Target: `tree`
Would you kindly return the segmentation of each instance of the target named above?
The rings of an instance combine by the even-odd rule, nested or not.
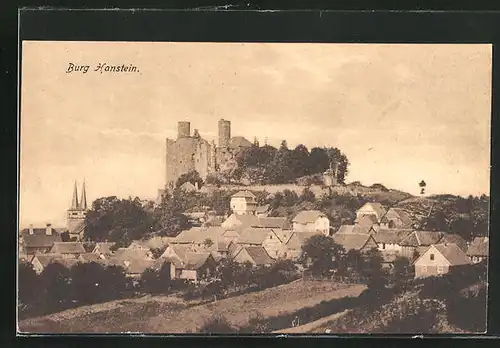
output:
[[[21,307],[21,313],[29,313],[34,308],[37,297],[39,291],[38,287],[39,285],[38,276],[34,270],[31,263],[23,263],[25,262],[19,264],[18,273],[18,300]]]
[[[293,172],[296,178],[304,176],[310,174],[309,161],[309,152],[306,146],[302,144],[298,144],[295,149],[291,151],[290,156],[290,162],[289,167]]]
[[[385,287],[387,281],[385,272],[382,268],[383,259],[380,252],[374,248],[364,253],[363,258],[362,276],[366,279],[368,288],[371,290],[373,290],[376,295]]]
[[[106,283],[106,277],[104,268],[99,264],[95,262],[88,263],[78,263],[70,269],[71,275],[72,299],[77,300],[80,305],[82,305],[102,302],[109,299],[109,296],[106,292],[105,281]]]
[[[312,202],[316,202],[315,201],[316,198],[315,195],[309,188],[305,188],[302,193],[301,198],[302,201]]]
[[[179,176],[179,177],[176,182],[176,187],[178,188],[185,183],[188,182],[196,186],[196,182],[198,184],[198,188],[201,188],[203,184],[203,181],[198,172],[194,170],[190,171]]]
[[[309,268],[313,274],[320,275],[326,275],[330,274],[332,270],[337,270],[341,263],[341,259],[345,252],[342,246],[335,243],[333,239],[329,237],[321,235],[315,235],[306,240],[302,247],[302,260],[310,260],[311,264]]]
[[[320,148],[316,147],[311,149],[309,160],[309,169],[310,173],[324,173],[329,167],[329,158],[327,153],[326,148]]]
[[[425,193],[426,183],[423,179],[419,184],[420,190],[420,194],[423,196]]]
[[[401,290],[405,290],[408,282],[412,279],[414,274],[413,269],[408,258],[398,256],[393,262],[393,267],[392,272],[393,279],[395,286]]]
[[[70,271],[66,267],[59,263],[51,263],[45,267],[39,277],[39,283],[38,288],[41,293],[40,296],[42,312],[45,313],[50,313],[59,311],[68,307],[68,305],[71,299],[71,282]]]
[[[104,241],[117,242],[123,240],[134,240],[139,239],[145,235],[152,232],[155,226],[154,216],[144,209],[139,198],[131,199],[119,199],[114,196],[96,199],[92,204],[92,208],[88,213],[85,221],[86,227],[84,233],[85,239],[89,241],[101,242]]]

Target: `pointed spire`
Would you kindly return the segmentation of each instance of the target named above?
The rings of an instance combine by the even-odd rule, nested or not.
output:
[[[75,180],[73,195],[72,201],[70,209],[75,210],[79,208],[78,198],[77,191],[77,184]]]
[[[84,178],[82,189],[82,193],[80,203],[80,208],[84,210],[87,210],[86,190],[85,185],[85,180]]]

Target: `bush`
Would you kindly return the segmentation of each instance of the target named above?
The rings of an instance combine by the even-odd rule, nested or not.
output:
[[[227,318],[220,314],[215,314],[211,317],[206,319],[203,325],[199,329],[199,333],[233,333],[237,332],[236,328],[231,325],[227,319]]]

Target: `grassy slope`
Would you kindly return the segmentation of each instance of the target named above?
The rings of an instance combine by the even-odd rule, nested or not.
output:
[[[353,286],[328,282],[304,282],[300,280],[292,283],[207,304],[189,307],[181,300],[170,297],[148,297],[140,299],[123,300],[108,309],[104,308],[107,304],[82,307],[73,310],[69,313],[63,312],[39,318],[26,320],[20,323],[20,330],[27,332],[50,332],[61,333],[65,332],[78,333],[90,332],[101,333],[138,332],[153,333],[171,333],[196,332],[206,318],[216,313],[222,313],[233,325],[242,326],[246,324],[249,318],[259,312],[265,317],[275,316],[280,314],[291,313],[301,308],[312,306],[322,301],[347,296],[357,296],[365,289],[365,285],[357,285]],[[94,310],[102,306],[104,310]]]

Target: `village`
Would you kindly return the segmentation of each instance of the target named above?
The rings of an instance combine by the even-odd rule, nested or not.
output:
[[[76,181],[69,207],[66,212],[66,227],[30,225],[19,232],[20,290],[23,294],[21,314],[26,318],[62,313],[66,309],[140,296],[165,296],[169,300],[180,297],[182,306],[203,308],[206,303],[223,304],[241,296],[264,296],[255,305],[257,310],[266,300],[265,291],[283,292],[297,297],[291,310],[296,315],[287,323],[289,313],[252,318],[239,329],[258,333],[263,322],[277,329],[295,329],[316,319],[325,320],[323,313],[338,315],[352,307],[360,311],[376,308],[382,312],[373,320],[382,324],[383,306],[393,306],[405,296],[411,298],[416,311],[434,311],[434,319],[443,314],[443,302],[456,304],[463,291],[476,298],[478,291],[484,291],[489,242],[483,231],[486,197],[453,198],[449,204],[449,196],[417,197],[376,184],[366,188],[359,183],[344,184],[348,161],[337,148],[312,148],[311,153],[301,144],[291,151],[284,140],[279,150],[250,142],[242,137],[231,137],[230,122],[221,118],[219,122],[219,144],[209,143],[201,138],[197,130],[191,135],[189,122],[178,122],[178,140],[166,140],[166,185],[159,192],[157,202],[137,199],[121,200],[115,197],[103,197],[88,205],[85,180],[79,197]],[[212,318],[213,323],[194,326],[201,319],[197,318],[182,324],[157,319],[159,324],[151,329],[155,319],[148,320],[147,330],[191,330],[207,332],[224,330],[231,326],[222,319]],[[290,174],[284,180],[281,174],[262,184],[263,174],[251,176],[234,175],[242,168],[251,173],[277,168]],[[435,205],[459,206],[452,228],[448,228]],[[274,153],[269,164],[248,168],[254,159],[270,149]],[[306,302],[319,308],[307,317],[300,313],[307,309]],[[286,305],[276,292],[273,305],[283,309]],[[46,287],[43,298],[33,291],[39,284]],[[320,165],[307,159],[314,154],[322,156]],[[153,230],[148,216],[154,216],[160,230]],[[365,312],[354,319],[356,330]],[[417,298],[423,290],[432,300]],[[305,154],[301,161],[292,160],[297,153]],[[439,300],[439,295],[451,292],[451,297]],[[466,225],[471,218],[477,219],[474,225]],[[280,157],[289,158],[283,162],[272,160]],[[397,329],[401,320],[392,318]],[[425,184],[419,183],[423,195]],[[303,292],[311,288],[310,297]],[[247,315],[242,311],[234,316]]]

